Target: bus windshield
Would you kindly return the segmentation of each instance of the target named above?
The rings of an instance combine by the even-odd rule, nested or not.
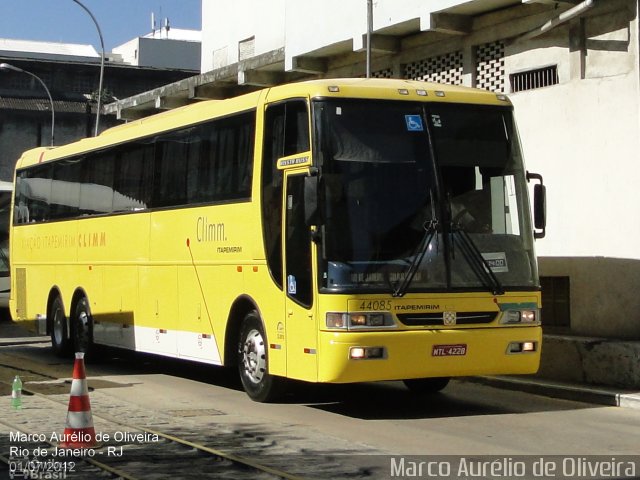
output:
[[[363,291],[402,293],[406,291],[491,290],[498,294],[505,288],[531,288],[538,283],[524,168],[510,108],[449,104],[356,100],[328,100],[315,102],[314,109],[315,146],[322,186],[321,265],[320,281],[324,291],[343,292]]]

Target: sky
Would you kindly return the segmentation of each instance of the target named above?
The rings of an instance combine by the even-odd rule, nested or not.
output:
[[[0,38],[4,38],[86,44],[91,44],[100,52],[100,43],[97,30],[91,18],[83,8],[72,0],[0,0]],[[161,19],[168,18],[171,26],[175,28],[201,30],[201,0],[80,0],[93,14],[99,24],[104,40],[106,52],[111,51],[115,47],[137,37],[151,32],[151,15],[153,11],[159,27]]]

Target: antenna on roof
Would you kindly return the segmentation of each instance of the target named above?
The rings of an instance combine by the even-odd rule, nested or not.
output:
[[[155,13],[153,12],[151,12],[151,30],[153,35],[155,36],[156,26]]]

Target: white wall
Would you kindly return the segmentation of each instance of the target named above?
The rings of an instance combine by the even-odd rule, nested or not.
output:
[[[584,22],[586,35],[586,56],[566,46],[529,49],[520,53],[514,51],[507,59],[507,71],[522,65],[542,66],[559,63],[560,85],[509,95],[514,103],[528,169],[543,174],[548,194],[548,216],[547,237],[536,244],[541,276],[570,277],[571,330],[580,335],[639,339],[640,331],[636,312],[640,311],[640,297],[637,291],[640,279],[640,222],[636,211],[640,200],[640,90],[638,46],[638,22],[630,10],[619,15],[595,17]],[[561,27],[554,34],[555,39],[569,38],[569,27]]]
[[[528,168],[543,174],[548,188],[548,236],[537,245],[539,256],[601,256],[619,258],[640,259],[640,222],[632,220],[631,208],[640,201],[637,185],[640,175],[638,160],[640,149],[640,122],[638,106],[639,93],[637,43],[637,21],[623,27],[608,25],[613,30],[607,36],[597,35],[602,44],[594,43],[595,37],[587,38],[587,53],[582,74],[575,63],[580,61],[579,57],[570,58],[569,48],[555,47],[538,50],[534,49],[507,58],[507,71],[515,67],[526,57],[526,64],[542,66],[554,63],[559,65],[560,85],[509,95],[515,105]],[[596,18],[586,23],[587,36],[591,25],[597,25],[605,20]],[[573,62],[578,78],[570,78]],[[620,48],[612,52],[601,48]],[[566,29],[560,29],[558,34],[567,33]]]
[[[133,65],[161,68],[193,70],[198,71],[200,67],[201,57],[201,47],[200,42],[169,39],[165,38],[156,38],[138,37],[113,49],[113,53],[121,55],[123,62]]]
[[[219,0],[202,0],[202,22],[203,26],[201,70],[203,73],[238,62],[239,56],[239,42],[255,36],[255,54],[258,55],[283,47],[285,42],[285,0],[235,0],[231,2]]]
[[[255,35],[256,54],[285,47],[286,65],[290,67],[292,58],[331,45],[343,42],[353,42],[355,50],[362,47],[362,37],[367,31],[367,1],[362,0],[237,0],[231,2],[219,0],[202,0],[203,40],[202,73],[238,62],[238,42]],[[459,0],[375,0],[374,5],[374,30],[379,30],[415,19],[423,28],[427,28],[430,12],[467,2]]]

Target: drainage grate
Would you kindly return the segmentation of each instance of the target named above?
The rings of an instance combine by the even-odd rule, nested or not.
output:
[[[184,417],[182,418],[191,417],[205,416],[222,415],[226,415],[222,412],[214,409],[185,409],[183,410],[171,410],[167,412],[169,414],[174,417]]]

